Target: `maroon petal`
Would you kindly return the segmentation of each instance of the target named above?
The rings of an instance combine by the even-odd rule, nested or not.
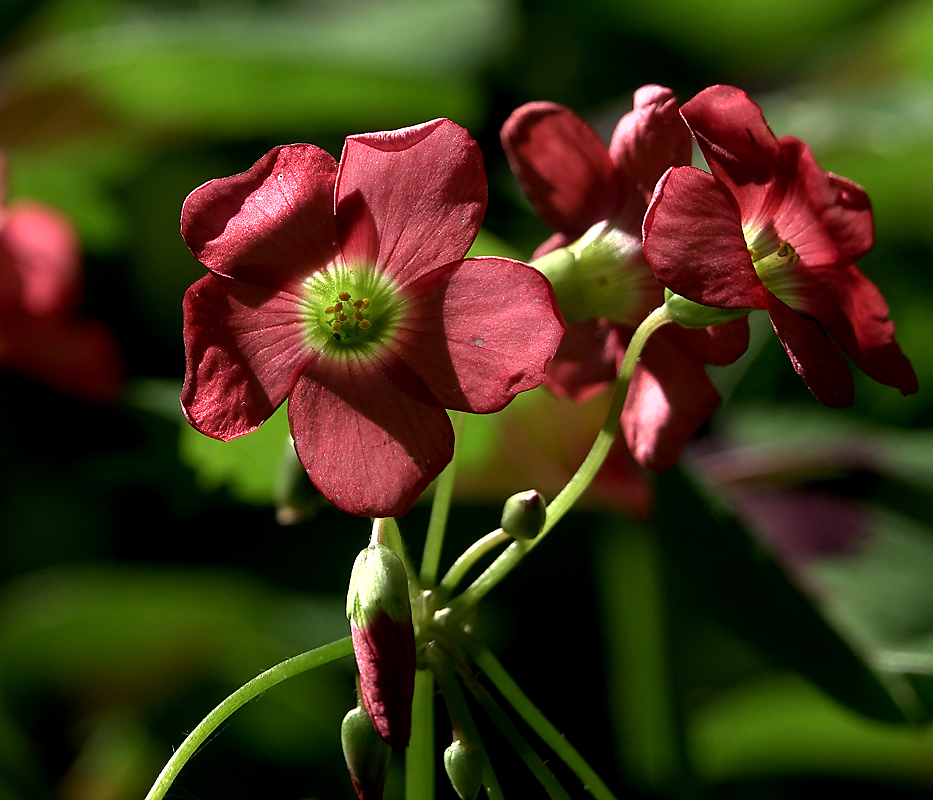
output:
[[[350,623],[355,658],[360,676],[360,689],[366,709],[375,729],[390,746],[403,749],[409,744],[411,728],[412,705],[416,664],[416,651],[412,620],[396,622],[382,609],[365,628]]]
[[[766,122],[760,108],[743,91],[731,86],[717,85],[704,90],[682,106],[681,111],[713,174],[729,188],[743,211],[743,219],[754,216],[759,209],[767,209],[775,202],[780,203],[784,196],[781,150],[776,138]]]
[[[708,173],[693,167],[670,168],[658,184],[644,221],[644,254],[659,281],[676,293],[701,304],[725,308],[764,308],[766,293],[754,269],[743,234],[739,210],[725,186]]]
[[[878,288],[854,266],[806,270],[796,294],[799,299],[797,308],[820,322],[858,367],[876,381],[898,388],[903,395],[918,391],[918,382],[910,362],[903,354],[895,339],[895,325],[889,318],[888,306]]]
[[[0,219],[0,305],[18,307],[28,314],[36,316],[63,315],[71,311],[79,299],[82,279],[79,256],[79,244],[72,226],[63,215],[37,204],[25,203],[16,205],[5,211]]]
[[[443,118],[397,131],[356,135],[346,138],[337,181],[337,217],[342,250],[347,263],[371,263],[402,285],[430,268],[463,258],[477,235],[486,207],[486,182],[481,151],[466,130]]]
[[[850,368],[844,357],[825,329],[816,321],[796,312],[771,294],[769,308],[772,323],[795,369],[816,398],[825,405],[836,408],[849,407],[854,401],[854,384]]]
[[[412,303],[393,347],[426,384],[443,407],[481,413],[499,411],[520,392],[536,387],[544,380],[544,367],[557,350],[565,329],[552,288],[540,272],[522,263],[500,258],[486,257],[463,260],[434,270],[407,287]]]
[[[292,390],[304,365],[310,357],[305,341],[299,299],[295,296],[208,274],[190,287],[185,295],[183,306],[187,367],[181,402],[187,419],[198,431],[224,441],[249,433],[268,418]]]
[[[568,108],[551,102],[536,102],[523,105],[512,113],[503,126],[500,138],[513,172],[538,215],[554,230],[565,233],[572,242],[594,224],[613,215],[617,205],[617,178],[614,165],[605,144],[594,130]]]
[[[231,177],[212,180],[193,191],[184,202],[181,221],[182,235],[195,257],[216,274],[273,289],[282,289],[293,285],[332,261],[338,252],[334,214],[334,185],[337,165],[329,154],[311,145],[293,145],[274,148],[246,172]]]
[[[734,363],[748,348],[750,334],[747,316],[743,318],[699,329],[687,329],[676,326],[668,326],[665,330],[666,337],[675,342],[679,348],[690,354],[693,358],[706,364],[723,366]]]
[[[621,328],[605,320],[591,320],[581,323],[569,323],[565,334],[554,358],[546,367],[545,384],[555,396],[585,402],[608,387],[614,380],[621,365],[626,343],[632,334],[630,329],[624,335]]]
[[[656,332],[646,345],[631,382],[623,410],[621,424],[626,441],[636,461],[643,466],[660,472],[677,463],[687,442],[717,409],[720,399],[704,368],[703,362],[681,348],[666,327]]]
[[[320,358],[307,368],[291,395],[288,408],[291,431],[298,455],[314,485],[334,506],[348,513],[376,517],[400,516],[406,513],[431,481],[441,472],[453,455],[453,431],[445,411],[438,406],[418,378],[394,355],[384,352],[362,362],[350,355],[343,361]]]
[[[869,252],[874,243],[873,216],[870,201],[865,191],[858,185],[820,169],[808,146],[791,137],[784,137],[779,140],[786,164],[793,163],[796,176],[793,188],[796,196],[803,196],[816,218],[818,225],[795,219],[797,213],[791,208],[783,209],[775,225],[783,238],[792,242],[804,263],[811,267],[820,264],[845,265],[855,262]],[[806,241],[819,236],[820,259],[808,251],[815,248]],[[807,229],[798,234],[794,228],[801,228],[806,223]]]
[[[680,114],[676,98],[671,90],[661,86],[647,85],[637,90],[634,96],[634,108],[620,120],[613,134],[609,149],[612,159],[625,177],[625,183],[631,184],[642,196],[645,204],[649,203],[657,182],[669,167],[689,165],[692,154],[692,137]]]

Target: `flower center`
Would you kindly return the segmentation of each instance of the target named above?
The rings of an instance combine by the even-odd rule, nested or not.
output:
[[[407,303],[393,282],[371,268],[333,266],[315,274],[306,280],[304,287],[305,332],[308,346],[332,355],[342,352],[366,353],[375,346],[391,340]]]
[[[745,235],[747,248],[757,274],[768,290],[788,304],[792,304],[798,283],[796,266],[800,260],[800,256],[790,242],[780,239],[770,227],[754,236]]]

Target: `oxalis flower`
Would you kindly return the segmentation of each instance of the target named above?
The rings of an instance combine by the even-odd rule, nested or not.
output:
[[[555,359],[548,365],[545,382],[554,395],[585,401],[614,381],[633,331],[649,312],[664,302],[663,288],[652,273],[642,251],[642,222],[657,181],[670,166],[689,164],[692,146],[689,132],[680,116],[675,95],[665,87],[648,85],[635,92],[633,110],[621,118],[607,147],[596,132],[570,109],[555,103],[533,102],[518,108],[507,120],[500,135],[511,167],[537,213],[556,233],[535,250],[536,263],[552,281],[569,327]],[[704,370],[705,363],[729,364],[741,355],[748,346],[748,328],[745,319],[696,330],[668,326],[653,334],[633,375],[621,420],[624,437],[637,462],[658,471],[674,464],[685,443],[719,406],[719,396]]]
[[[862,187],[819,168],[808,146],[791,136],[776,138],[766,123],[760,108],[737,88],[714,85],[684,104],[681,111],[713,174],[691,167],[676,167],[667,172],[657,186],[644,223],[644,252],[658,279],[675,292],[699,304],[720,308],[768,310],[773,325],[795,369],[819,401],[831,407],[850,406],[854,399],[853,378],[843,352],[870,377],[908,394],[918,390],[914,371],[896,342],[886,303],[878,289],[854,265],[873,245],[873,219],[869,200]]]
[[[208,182],[187,197],[182,211],[181,232],[193,254],[211,271],[188,290],[183,304],[187,367],[181,402],[188,421],[201,432],[225,441],[256,430],[287,397],[289,422],[297,453],[315,487],[334,505],[349,513],[379,517],[403,515],[452,457],[453,433],[445,409],[484,413],[500,410],[519,392],[538,386],[564,330],[548,281],[528,265],[502,258],[463,259],[478,231],[486,206],[486,185],[480,149],[465,130],[445,119],[399,130],[348,137],[340,163],[314,145],[277,146],[245,173]]]

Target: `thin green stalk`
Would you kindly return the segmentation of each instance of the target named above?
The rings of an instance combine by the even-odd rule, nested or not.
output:
[[[460,556],[450,568],[440,583],[440,588],[449,594],[453,591],[469,570],[481,557],[498,545],[511,541],[512,537],[499,528],[476,541]]]
[[[422,800],[435,797],[434,732],[434,676],[430,670],[419,669],[416,673],[413,699],[411,739],[405,754],[405,796],[407,800]]]
[[[213,732],[238,709],[275,685],[285,680],[303,672],[352,654],[353,650],[350,636],[288,659],[260,674],[234,692],[209,713],[191,732],[169,760],[144,800],[161,800],[184,765]]]
[[[483,769],[482,782],[487,794],[488,800],[502,800],[503,793],[490,759],[471,714],[458,679],[451,663],[451,656],[440,643],[435,642],[430,645],[426,653],[446,704],[452,727],[452,739],[462,738],[478,747],[483,756]]]
[[[606,417],[590,451],[573,477],[548,506],[546,520],[542,530],[535,539],[528,541],[516,541],[503,553],[459,596],[450,604],[455,613],[461,613],[472,607],[508,574],[527,554],[541,543],[549,532],[580,498],[597,474],[610,450],[619,427],[619,423],[627,392],[639,357],[650,335],[665,324],[672,321],[666,306],[662,305],[649,314],[634,333],[626,351],[613,391]]]
[[[475,663],[522,718],[570,769],[576,775],[587,790],[598,800],[617,800],[601,778],[562,734],[544,715],[525,694],[488,648],[477,642],[470,654]]]
[[[436,585],[438,571],[455,479],[457,453],[459,449],[459,440],[463,429],[464,415],[456,411],[451,411],[451,415],[455,438],[454,443],[454,453],[451,461],[439,476],[436,482],[421,565],[420,582],[423,587],[431,588]]]
[[[468,669],[461,669],[460,674],[465,684],[483,709],[506,739],[513,747],[545,790],[552,800],[571,800],[570,796],[521,732],[486,689]]]

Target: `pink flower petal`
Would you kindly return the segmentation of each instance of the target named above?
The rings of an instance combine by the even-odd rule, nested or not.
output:
[[[392,346],[431,390],[439,403],[448,408],[483,413],[501,410],[518,393],[538,386],[543,381],[545,364],[553,357],[565,330],[551,286],[538,271],[522,263],[501,258],[485,257],[456,262],[428,273],[407,287],[412,304]]]
[[[753,266],[743,234],[739,210],[726,188],[708,173],[693,167],[677,167],[669,170],[658,184],[644,221],[644,254],[659,281],[676,293],[701,304],[725,308],[764,308],[766,292]]]
[[[249,433],[265,421],[286,398],[311,355],[305,343],[299,301],[295,296],[208,274],[192,285],[185,294],[183,306],[187,369],[181,400],[186,417],[193,427],[205,434],[224,441]]]
[[[274,148],[246,172],[231,177],[212,180],[193,191],[184,202],[181,221],[182,235],[195,257],[216,274],[276,290],[293,286],[333,260],[338,252],[333,210],[336,164],[329,154],[311,145],[293,145]]]
[[[903,395],[918,391],[917,378],[909,361],[903,354],[894,337],[895,327],[888,315],[888,306],[878,288],[854,266],[840,268],[807,269],[801,276],[802,280],[797,293],[799,298],[798,309],[819,321],[860,369],[876,381],[899,389]]]
[[[330,503],[350,514],[378,517],[405,515],[423,491],[450,461],[453,453],[453,431],[445,411],[436,404],[418,378],[397,358],[385,351],[364,362],[349,355],[342,361],[320,358],[310,365],[290,396],[288,411],[292,434],[298,455],[315,486]]]
[[[795,369],[816,398],[825,405],[836,408],[849,407],[854,401],[854,384],[850,368],[844,357],[826,331],[818,322],[797,313],[771,294],[769,308],[772,323]]]
[[[79,255],[79,243],[70,222],[61,214],[38,204],[25,203],[14,205],[0,216],[0,305],[17,307],[34,316],[63,315],[73,310],[80,296],[82,278]]]
[[[630,185],[642,195],[645,205],[650,201],[657,182],[669,167],[689,165],[692,154],[692,137],[680,114],[676,98],[671,90],[661,86],[647,85],[635,91],[633,111],[623,116],[615,129],[609,148],[612,159],[625,177],[624,182]]]
[[[371,263],[402,284],[434,267],[463,258],[478,233],[486,206],[486,182],[481,151],[466,130],[447,120],[441,119],[396,131],[348,136],[340,163],[336,197],[336,212],[342,250],[347,264]]]
[[[632,332],[629,328],[623,333],[620,327],[605,320],[590,320],[582,323],[568,323],[565,335],[555,356],[546,367],[545,384],[555,396],[585,402],[608,387],[614,380],[620,367],[626,344]]]
[[[553,229],[567,234],[571,242],[578,238],[595,223],[608,218],[615,212],[618,203],[616,170],[605,144],[593,129],[568,108],[555,103],[535,102],[523,105],[511,114],[501,130],[501,141],[513,171],[538,215]]]
[[[655,332],[646,345],[630,385],[622,414],[621,425],[627,443],[636,461],[641,465],[656,471],[667,469],[677,463],[686,443],[717,409],[720,399],[704,368],[704,364],[679,346],[672,325]]]

